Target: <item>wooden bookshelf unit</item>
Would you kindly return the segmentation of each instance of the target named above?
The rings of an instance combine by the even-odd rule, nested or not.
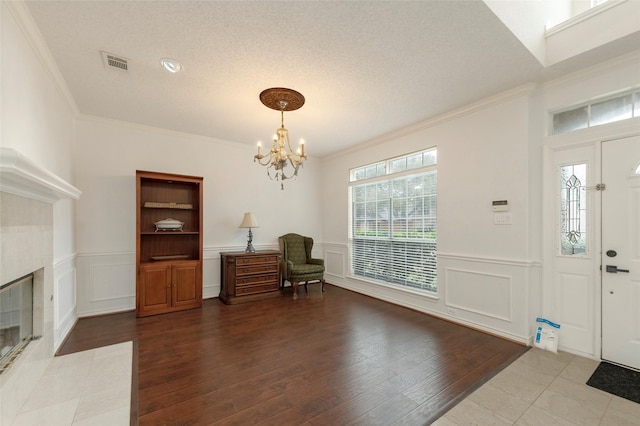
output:
[[[203,245],[202,224],[202,188],[203,178],[199,177],[143,171],[136,171],[136,271],[136,315],[140,317],[187,309],[202,307],[202,249]],[[164,225],[168,219],[172,220],[168,227]],[[171,224],[180,223],[179,227]]]

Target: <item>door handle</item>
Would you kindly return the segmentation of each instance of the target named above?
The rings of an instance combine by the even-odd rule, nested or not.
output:
[[[620,269],[616,266],[614,265],[606,265],[606,272],[611,273],[617,273],[619,272],[628,273],[631,272],[627,269]]]

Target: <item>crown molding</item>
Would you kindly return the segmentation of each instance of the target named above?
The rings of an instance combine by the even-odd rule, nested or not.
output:
[[[558,78],[547,81],[541,84],[541,89],[551,89],[559,86],[568,85],[574,83],[584,83],[584,80],[601,75],[620,68],[624,66],[636,64],[640,69],[640,49],[613,59],[590,66]]]
[[[26,5],[24,1],[7,1],[3,0],[3,4],[7,7],[40,62],[53,82],[59,92],[66,101],[73,113],[77,117],[79,113],[79,109],[72,94],[57,65],[46,43]]]
[[[235,147],[248,147],[255,151],[255,145],[251,145],[244,143],[219,139],[214,137],[159,127],[138,123],[93,115],[80,113],[76,117],[78,121],[92,122],[108,126],[125,128],[136,131],[172,137],[195,142],[210,143],[217,143]]]
[[[520,97],[529,95],[535,91],[538,86],[534,83],[528,83],[497,94],[440,115],[419,122],[395,131],[374,138],[339,152],[321,158],[329,160],[335,158],[361,150],[365,148],[392,141],[399,138],[422,131],[482,110],[489,108]]]

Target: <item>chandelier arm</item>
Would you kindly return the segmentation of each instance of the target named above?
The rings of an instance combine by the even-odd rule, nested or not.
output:
[[[254,162],[256,162],[257,161],[260,165],[265,166],[269,165],[270,161],[270,156],[266,156],[258,157],[257,155],[255,156],[254,157]],[[264,163],[262,161],[263,158],[266,159]]]
[[[279,170],[282,177],[281,180],[291,179],[295,176],[297,176],[297,168],[294,168],[294,172],[289,176],[285,175],[284,169]]]
[[[289,158],[288,159],[290,163],[296,171],[297,173],[297,169],[301,166],[302,163],[295,159],[295,156],[292,156]]]

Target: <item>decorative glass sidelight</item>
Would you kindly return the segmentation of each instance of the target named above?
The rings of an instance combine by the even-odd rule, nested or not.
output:
[[[570,165],[560,167],[560,255],[584,255],[586,250],[586,163]]]

